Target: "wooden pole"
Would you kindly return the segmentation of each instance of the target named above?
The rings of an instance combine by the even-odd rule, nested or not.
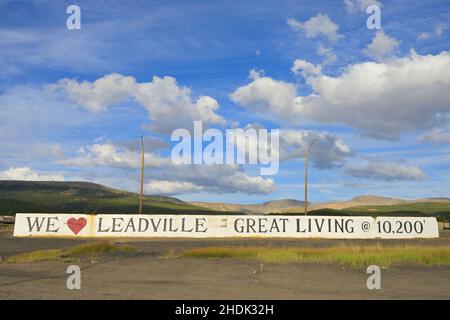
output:
[[[139,210],[139,214],[142,214],[143,204],[143,188],[144,170],[144,148],[143,135],[141,134],[141,168],[140,187],[140,197]]]
[[[305,210],[304,208],[305,215],[307,215],[308,205],[308,168],[308,156],[306,153],[305,158],[305,180],[304,197],[304,204]]]
[[[305,191],[304,199],[305,211],[305,215],[307,215],[308,211],[308,163],[310,150],[313,144],[316,140],[316,138],[315,137],[308,147],[305,153],[305,188],[304,193]]]

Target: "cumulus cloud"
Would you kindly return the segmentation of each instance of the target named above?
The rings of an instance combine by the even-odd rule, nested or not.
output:
[[[105,143],[103,144],[95,144],[85,147],[80,148],[78,152],[79,153],[78,157],[66,159],[58,161],[60,164],[84,167],[107,166],[123,168],[136,168],[140,167],[140,152],[136,150],[132,150],[112,143]],[[154,154],[145,152],[145,167],[161,167],[170,164],[170,159],[164,158]]]
[[[296,89],[295,85],[282,81],[275,80],[266,76],[262,76],[252,79],[252,82],[235,90],[230,96],[230,99],[234,102],[244,106],[251,110],[260,114],[279,114],[283,115],[292,113],[295,109],[293,105],[296,98]]]
[[[435,128],[425,133],[418,138],[418,141],[423,142],[429,142],[441,144],[449,144],[450,142],[450,128],[445,129]]]
[[[294,74],[303,76],[307,81],[310,77],[317,76],[321,75],[322,71],[322,67],[319,65],[315,65],[311,63],[301,59],[296,59],[293,64],[291,70]]]
[[[282,131],[280,136],[281,140],[280,144],[281,150],[281,160],[284,161],[291,159],[300,158],[304,157],[308,145],[316,138],[317,140],[314,146],[311,150],[310,158],[313,165],[320,169],[329,169],[340,165],[349,157],[353,156],[353,153],[350,147],[340,138],[327,132],[321,132],[302,130],[289,129]]]
[[[152,180],[158,181],[185,182],[192,184],[190,192],[196,192],[204,190],[209,192],[218,193],[231,193],[240,192],[248,194],[268,194],[275,190],[275,182],[269,178],[263,178],[259,176],[251,176],[246,174],[242,166],[236,165],[206,165],[184,164],[182,165],[174,165],[168,169],[156,173],[152,176]],[[190,185],[184,184],[186,188]]]
[[[80,83],[72,79],[62,79],[55,85],[50,85],[49,88],[64,88],[68,94],[70,98],[77,102],[81,106],[92,112],[99,112],[105,110],[107,106],[118,103],[131,96],[136,89],[137,85],[134,77],[128,77],[113,73],[98,79],[93,82],[84,81]]]
[[[432,127],[444,120],[442,115],[450,112],[450,97],[448,93],[450,86],[450,75],[447,71],[450,66],[450,55],[447,51],[436,55],[430,55],[422,56],[412,53],[409,57],[394,59],[384,63],[375,63],[367,62],[348,66],[341,76],[336,77],[322,76],[311,80],[313,90],[315,94],[301,98],[300,103],[292,104],[293,114],[300,114],[312,119],[324,122],[340,122],[359,129],[364,134],[380,138],[394,138],[403,132]]]
[[[373,58],[375,60],[380,61],[384,59],[393,57],[398,49],[400,42],[394,38],[387,36],[382,30],[378,30],[372,41],[362,52],[369,57]]]
[[[337,55],[329,48],[327,48],[320,44],[317,50],[317,54],[324,57],[324,61],[323,63],[324,65],[329,64],[337,60]]]
[[[344,173],[350,176],[358,178],[365,178],[380,179],[388,181],[399,180],[422,180],[426,178],[425,174],[420,167],[412,165],[408,165],[404,163],[389,162],[375,161],[371,161],[371,162],[349,166],[344,169]]]
[[[331,41],[334,42],[345,36],[339,34],[338,29],[338,25],[333,22],[328,16],[320,13],[316,16],[312,17],[303,23],[291,18],[286,21],[288,25],[295,30],[304,32],[307,38],[315,38],[321,36],[325,37]]]
[[[230,96],[233,101],[250,110],[257,111],[283,123],[301,123],[305,118],[326,123],[341,123],[357,129],[362,134],[381,139],[395,139],[402,133],[435,127],[445,121],[444,115],[450,113],[450,72],[450,55],[447,51],[436,55],[419,55],[413,52],[408,56],[383,62],[364,62],[347,66],[340,76],[319,75],[315,76],[304,73],[313,93],[306,96],[298,96],[294,84],[276,80],[267,76],[261,77],[235,90]]]
[[[196,185],[192,183],[184,181],[178,181],[156,180],[148,180],[144,185],[144,191],[146,194],[163,195],[175,195],[183,193],[187,193],[200,192],[204,190],[204,187]]]
[[[175,128],[191,126],[194,120],[201,120],[208,124],[225,124],[226,120],[216,113],[219,108],[218,102],[210,96],[203,96],[193,99],[189,88],[179,86],[175,78],[167,76],[161,78],[156,76],[149,82],[138,83],[135,78],[113,73],[100,78],[92,82],[85,81],[81,82],[71,79],[62,79],[56,84],[48,87],[54,89],[61,88],[65,90],[71,98],[81,106],[92,112],[99,112],[111,105],[119,103],[129,99],[135,100],[146,109],[152,122],[151,129],[168,134]]]
[[[0,180],[13,180],[36,181],[64,181],[64,175],[60,173],[44,173],[38,172],[34,170],[29,167],[12,167],[8,169],[0,172]]]
[[[380,7],[381,8],[382,7],[382,3],[380,1],[376,0],[344,0],[344,2],[346,6],[347,12],[351,14],[359,11],[360,12],[366,12],[367,7],[371,5],[376,5]]]
[[[183,165],[177,165],[173,164],[170,157],[162,157],[153,153],[145,152],[145,165],[148,169],[145,174],[147,180],[145,188],[147,193],[160,194],[177,194],[187,192],[199,192],[204,191],[222,193],[230,193],[241,192],[249,194],[268,194],[276,188],[273,179],[265,179],[259,176],[251,176],[245,173],[243,166],[236,165]],[[81,167],[97,167],[129,169],[135,169],[140,167],[140,150],[123,143],[106,142],[94,144],[80,148],[78,157],[59,160],[59,164]]]
[[[239,142],[237,147],[248,156],[249,150],[267,150],[274,158],[278,159],[282,162],[294,159],[304,158],[305,152],[312,140],[316,137],[317,141],[311,151],[310,158],[313,165],[319,169],[329,169],[341,165],[348,158],[354,155],[350,147],[340,138],[325,131],[321,132],[309,130],[287,129],[280,131],[279,140],[279,147],[275,150],[271,148],[271,144],[266,144],[264,139],[258,139],[257,134],[253,135],[244,135],[244,131],[240,132],[236,132],[237,140]],[[257,130],[264,127],[256,123],[245,126],[242,130],[247,130],[251,128]]]

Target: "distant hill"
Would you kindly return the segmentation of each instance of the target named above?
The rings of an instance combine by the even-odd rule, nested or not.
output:
[[[280,200],[269,201],[259,204],[251,204],[245,205],[241,204],[225,203],[197,202],[190,202],[191,204],[219,211],[237,211],[249,214],[265,214],[275,212],[295,212],[304,211],[304,201],[301,201],[293,199],[284,199]],[[337,210],[367,205],[388,205],[401,204],[407,202],[406,200],[370,195],[361,195],[363,196],[358,196],[346,201],[329,202],[321,203],[309,203],[309,210],[328,209],[333,209]]]
[[[190,202],[190,204],[218,211],[235,211],[244,213],[249,214],[266,214],[268,213],[291,208],[304,208],[304,202],[292,199],[285,199],[283,200],[278,200],[270,201],[259,204],[235,204],[223,203],[201,202]]]
[[[95,213],[115,213],[138,214],[139,198],[138,194],[111,188],[98,184],[86,182],[55,182],[21,181],[0,181],[0,215],[12,215],[18,212],[38,212]],[[369,195],[362,195],[349,200],[323,203],[308,203],[310,214],[331,215],[412,215],[420,216],[430,215],[447,220],[450,216],[450,198],[428,198],[413,200],[408,200]],[[242,204],[195,202],[188,203],[173,197],[159,196],[144,196],[144,213],[199,214],[283,214],[304,214],[304,202],[293,199],[274,200],[258,204]]]
[[[428,198],[413,200],[408,200],[386,197],[371,195],[361,195],[345,201],[341,201],[321,203],[312,203],[308,205],[310,214],[327,215],[385,215],[400,216],[404,215],[417,216],[429,215],[447,219],[450,217],[450,198]],[[304,214],[304,202],[290,199],[265,202],[261,204],[247,205],[220,203],[195,202],[191,203],[200,206],[219,211],[226,210],[237,211],[248,214]]]
[[[323,208],[331,209],[338,209],[336,210],[359,206],[376,205],[394,205],[406,203],[409,201],[401,199],[380,196],[370,195],[361,195],[345,201],[329,202],[316,204],[315,209],[325,209]]]
[[[0,181],[0,215],[10,215],[20,212],[31,212],[35,213],[44,212],[91,213],[125,213],[134,214],[138,213],[139,207],[139,195],[134,193],[124,191],[111,188],[98,184],[87,182],[51,182],[29,181]],[[194,214],[212,214],[217,213],[210,209],[195,206],[175,198],[162,196],[144,196],[143,209],[144,213],[171,213]]]

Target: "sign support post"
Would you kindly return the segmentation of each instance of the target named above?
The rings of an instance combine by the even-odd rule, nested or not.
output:
[[[307,215],[308,209],[308,163],[310,150],[313,144],[317,139],[315,137],[309,145],[305,153],[305,195],[304,194],[305,215]]]
[[[141,168],[140,187],[140,197],[139,210],[139,214],[142,214],[143,204],[143,187],[144,169],[144,147],[143,136],[142,134],[140,135],[141,141]]]

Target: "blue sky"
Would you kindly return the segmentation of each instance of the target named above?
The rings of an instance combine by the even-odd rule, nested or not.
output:
[[[51,180],[86,180],[134,191],[138,190],[139,167],[137,142],[141,132],[145,135],[147,152],[146,193],[173,195],[185,200],[217,201],[251,203],[284,198],[303,199],[304,148],[315,136],[319,139],[312,152],[310,179],[310,201],[335,201],[367,193],[403,198],[450,197],[450,131],[448,119],[450,111],[450,53],[450,3],[446,1],[374,1],[366,0],[314,1],[0,1],[0,171],[0,179]],[[210,126],[223,130],[232,127],[261,126],[282,131],[281,144],[295,153],[285,155],[276,176],[261,176],[254,166],[173,166],[170,161],[170,132],[175,128],[188,126],[193,120],[202,120]],[[68,30],[66,7],[77,4],[81,10],[81,30]],[[372,3],[381,8],[381,29],[368,30],[366,9]],[[208,114],[199,110],[205,105]]]

